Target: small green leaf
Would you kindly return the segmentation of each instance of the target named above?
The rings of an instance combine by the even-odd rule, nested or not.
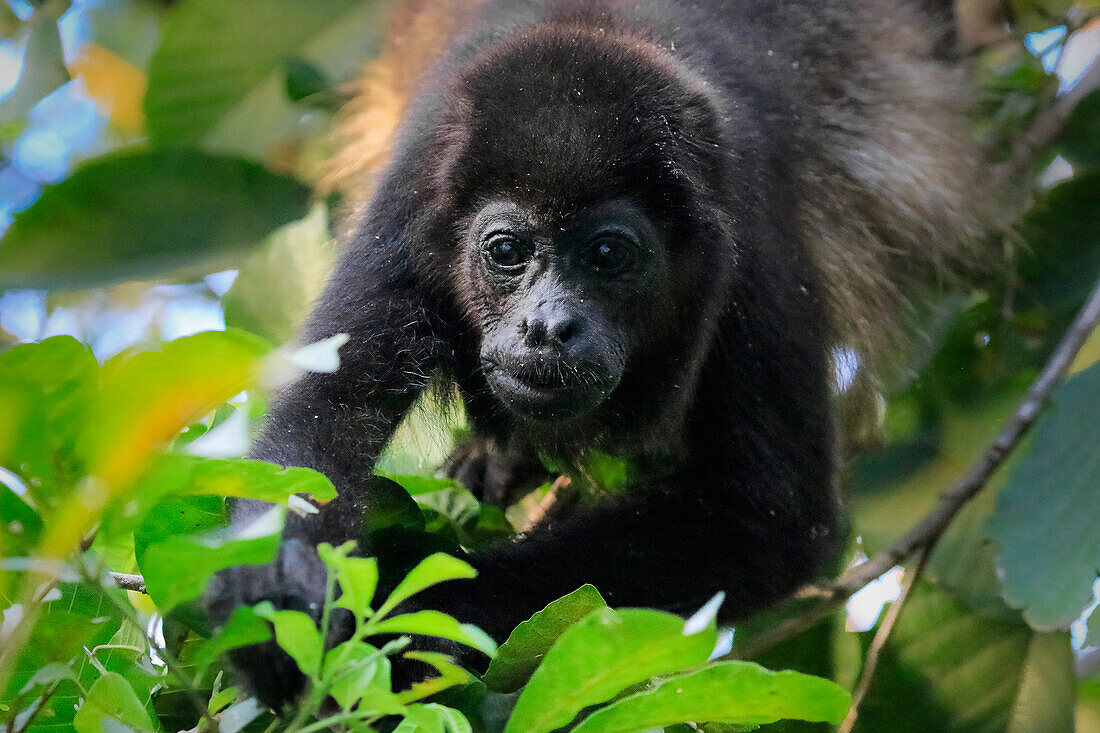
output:
[[[373,558],[365,558],[349,557],[336,551],[325,543],[318,547],[319,557],[335,572],[341,593],[334,605],[347,609],[360,618],[370,615],[371,607],[379,576],[377,559]]]
[[[320,671],[323,649],[321,634],[314,620],[305,613],[289,610],[275,610],[269,602],[263,602],[254,608],[256,615],[271,622],[274,627],[276,640],[279,646],[293,658],[303,673],[315,679]]]
[[[773,672],[750,662],[727,662],[713,665],[702,670],[662,681],[657,687],[622,699],[594,713],[575,729],[573,733],[634,733],[680,722],[715,722],[737,724],[764,724],[786,719],[839,723],[848,711],[850,694],[832,681],[791,671]]]
[[[426,610],[396,616],[383,620],[374,626],[378,633],[412,634],[437,637],[453,640],[478,650],[491,657],[497,652],[497,645],[487,634],[471,624],[461,624],[451,616],[434,610]]]
[[[482,679],[486,686],[497,692],[509,693],[519,689],[528,680],[547,652],[565,630],[588,615],[594,609],[606,607],[605,601],[593,585],[584,585],[568,595],[554,601],[515,628],[498,651]]]
[[[371,711],[381,715],[401,714],[402,704],[391,691],[391,664],[385,653],[366,643],[349,641],[335,647],[326,654],[323,665],[323,677],[333,682],[329,692],[339,704],[346,709],[358,704],[358,710],[364,712]]]
[[[36,203],[17,215],[0,242],[0,286],[58,289],[100,285],[128,278],[155,276],[179,268],[202,265],[200,272],[234,264],[239,253],[260,243],[272,231],[307,214],[311,190],[297,180],[273,174],[251,161],[209,155],[189,150],[136,151],[128,150],[90,160],[63,182],[47,188]]]
[[[236,535],[219,533],[205,537],[174,536],[147,547],[140,565],[149,594],[161,610],[168,610],[183,602],[197,598],[201,595],[210,577],[219,570],[236,565],[264,564],[274,559],[279,545],[282,520],[269,522],[261,536],[244,539],[232,539]]]
[[[219,713],[224,708],[234,701],[238,693],[237,687],[228,687],[212,695],[207,706],[207,712],[212,715]]]
[[[140,480],[139,490],[144,500],[159,496],[215,496],[254,499],[284,506],[291,495],[308,494],[316,501],[325,502],[335,499],[336,493],[331,481],[322,474],[307,468],[287,467],[252,459],[215,459],[184,455],[170,455],[162,458]]]
[[[398,727],[394,729],[394,733],[472,733],[473,729],[468,720],[457,710],[437,704],[411,705],[405,712],[405,718]]]
[[[1050,410],[1040,418],[1033,432],[1030,447],[1018,464],[999,495],[996,510],[988,524],[989,537],[1002,549],[998,561],[1005,598],[1012,607],[1023,608],[1025,618],[1035,629],[1048,630],[1064,628],[1078,617],[1093,598],[1093,585],[1100,567],[1100,468],[1100,419],[1100,365],[1096,365],[1070,379],[1053,394]]]
[[[474,680],[473,675],[463,668],[455,664],[449,656],[435,652],[411,651],[404,654],[406,658],[416,660],[433,667],[440,673],[438,677],[414,684],[411,688],[400,693],[398,697],[405,704],[426,698],[453,687],[470,683]]]
[[[629,686],[645,681],[656,675],[683,670],[705,662],[714,648],[717,635],[712,627],[699,633],[684,637],[684,621],[677,616],[657,611],[637,609],[615,610],[605,608],[594,611],[563,633],[534,673],[519,699],[504,733],[546,733],[569,723],[585,707],[606,701]]]
[[[379,617],[384,616],[400,603],[415,594],[433,585],[450,580],[474,578],[477,573],[471,566],[463,561],[442,553],[436,553],[426,558],[410,571],[377,611]]]
[[[130,685],[120,674],[109,672],[100,677],[91,687],[80,708],[73,719],[73,725],[77,733],[114,733],[122,727],[133,731],[152,731],[156,729],[146,710]]]

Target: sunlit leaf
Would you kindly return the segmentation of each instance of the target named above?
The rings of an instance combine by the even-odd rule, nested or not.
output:
[[[116,673],[106,673],[93,684],[73,720],[73,725],[77,733],[113,733],[118,730],[120,725],[131,731],[152,731],[156,729],[146,710],[132,688],[122,676]]]
[[[443,553],[436,553],[426,558],[410,571],[377,611],[379,616],[384,616],[403,601],[428,587],[442,582],[459,579],[468,579],[476,576],[476,572],[469,564]]]
[[[443,638],[455,641],[478,650],[491,657],[497,652],[497,646],[489,636],[475,626],[468,624],[461,624],[451,616],[434,610],[425,610],[391,617],[380,622],[375,627],[379,633],[412,634]]]
[[[683,636],[683,619],[667,613],[637,609],[615,610],[605,608],[594,611],[564,632],[549,651],[523,691],[505,729],[505,733],[545,733],[556,729],[571,721],[584,707],[606,701],[626,688],[660,674],[683,670],[705,662],[716,644],[716,634],[713,628],[698,634]]]
[[[847,714],[850,696],[847,691],[831,681],[790,671],[772,672],[749,662],[727,662],[713,665],[699,671],[665,680],[654,688],[622,699],[594,713],[574,729],[574,733],[642,733],[657,727],[680,722],[717,722],[743,724],[766,724],[782,719],[794,719],[838,723]]]
[[[512,692],[520,688],[530,677],[546,653],[566,629],[587,616],[594,609],[606,607],[606,603],[594,586],[585,585],[568,595],[554,601],[515,628],[490,664],[482,680],[488,688],[498,692]]]

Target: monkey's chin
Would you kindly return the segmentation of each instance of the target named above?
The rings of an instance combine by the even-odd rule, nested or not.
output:
[[[605,400],[609,391],[589,386],[566,385],[550,386],[532,384],[500,368],[491,371],[487,376],[492,391],[512,412],[523,418],[539,422],[558,423],[588,414]]]

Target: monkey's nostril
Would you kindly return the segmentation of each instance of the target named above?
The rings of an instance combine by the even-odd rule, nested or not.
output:
[[[570,340],[575,333],[575,326],[573,321],[566,321],[556,326],[554,330],[554,335],[559,343],[564,344]]]

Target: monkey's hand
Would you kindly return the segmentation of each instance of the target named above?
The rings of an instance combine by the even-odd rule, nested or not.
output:
[[[238,566],[223,570],[212,579],[204,599],[204,604],[215,626],[223,625],[237,606],[253,606],[263,601],[270,601],[276,609],[294,610],[306,613],[316,621],[320,619],[324,601],[327,572],[314,547],[298,539],[288,539],[281,543],[277,558],[269,564]],[[228,656],[246,688],[262,702],[277,711],[282,711],[286,705],[295,701],[305,689],[306,679],[292,659],[273,641],[232,650]]]

